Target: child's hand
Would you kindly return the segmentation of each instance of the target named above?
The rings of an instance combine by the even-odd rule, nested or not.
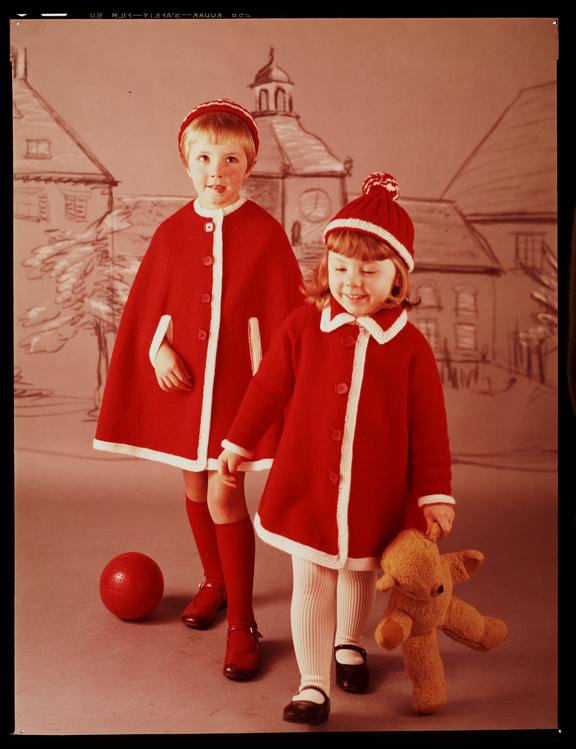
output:
[[[426,535],[430,534],[434,521],[438,524],[442,532],[442,537],[447,536],[451,531],[455,517],[455,513],[453,507],[449,505],[427,505],[423,507],[423,512],[426,522]]]
[[[185,366],[183,361],[179,354],[174,350],[165,339],[159,349],[156,358],[154,367],[159,386],[164,391],[169,392],[178,390],[185,391],[190,391],[193,387],[193,381]]]
[[[235,475],[239,464],[243,461],[243,457],[226,449],[223,450],[218,459],[218,476],[225,484],[233,488],[237,486],[238,479]]]

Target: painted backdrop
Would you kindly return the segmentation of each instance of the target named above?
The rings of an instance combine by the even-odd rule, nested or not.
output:
[[[282,220],[304,272],[318,259],[322,227],[343,202],[358,194],[363,179],[371,170],[391,171],[400,183],[400,200],[415,219],[417,268],[411,283],[423,302],[410,316],[433,345],[445,387],[455,461],[553,471],[555,456],[557,294],[556,290],[555,99],[556,27],[552,19],[340,19],[11,21],[11,56],[13,73],[16,447],[93,457],[90,443],[117,322],[132,279],[155,225],[194,195],[177,152],[176,137],[181,120],[193,105],[219,95],[235,99],[256,113],[264,147],[245,192]]]

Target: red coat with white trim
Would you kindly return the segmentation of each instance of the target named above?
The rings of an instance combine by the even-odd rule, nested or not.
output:
[[[403,526],[423,524],[423,504],[454,503],[451,493],[451,462],[443,393],[433,353],[424,336],[407,319],[406,312],[398,308],[355,319],[333,300],[322,312],[306,303],[289,315],[275,337],[248,389],[223,446],[247,457],[270,423],[286,408],[283,432],[255,520],[256,531],[263,540],[287,552],[330,568],[377,569],[381,553]]]
[[[158,226],[136,276],[121,320],[110,365],[93,447],[155,460],[193,471],[216,469],[220,446],[245,390],[273,334],[289,312],[302,303],[300,270],[283,228],[270,214],[253,202],[241,199],[231,206],[216,210],[203,209],[196,201],[188,203]],[[192,392],[165,392],[159,387],[153,365],[156,353],[170,326],[173,346],[183,360],[195,383]],[[279,433],[279,422],[262,434],[252,462],[245,466],[246,471],[270,467]]]

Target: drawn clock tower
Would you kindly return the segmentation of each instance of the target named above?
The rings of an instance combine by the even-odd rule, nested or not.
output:
[[[271,212],[283,225],[290,239],[296,255],[302,266],[314,265],[322,249],[322,232],[328,220],[347,200],[345,181],[352,169],[352,158],[341,160],[333,154],[321,138],[305,130],[300,121],[300,117],[294,110],[292,93],[294,85],[287,72],[276,64],[272,47],[268,63],[256,73],[255,80],[248,86],[254,90],[255,104],[252,114],[256,119],[260,134],[261,144],[257,162],[251,175],[245,184],[244,194]]]

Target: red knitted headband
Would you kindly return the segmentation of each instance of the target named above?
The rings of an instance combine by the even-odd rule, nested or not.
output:
[[[199,116],[211,112],[225,112],[236,116],[242,120],[248,127],[252,135],[257,153],[259,148],[259,133],[254,119],[250,113],[242,106],[228,99],[216,99],[199,105],[190,111],[181,124],[178,139],[178,147],[180,147],[183,132],[194,119]]]

